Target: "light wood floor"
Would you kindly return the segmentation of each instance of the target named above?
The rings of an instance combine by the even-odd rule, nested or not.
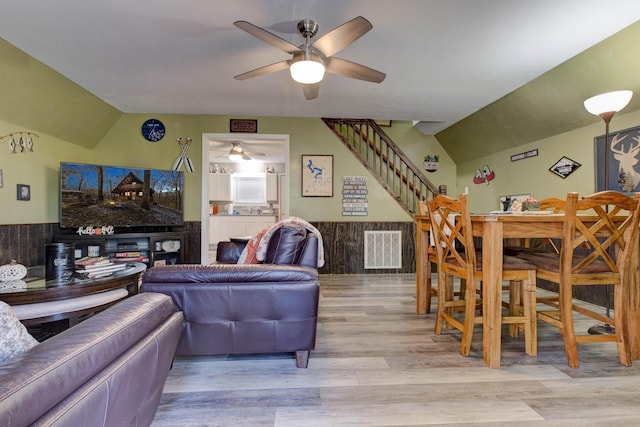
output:
[[[433,315],[415,315],[415,275],[321,275],[321,298],[316,350],[312,351],[307,369],[297,369],[290,354],[177,358],[170,372],[153,426],[425,426],[429,425],[508,426],[640,426],[640,360],[631,367],[619,366],[615,347],[609,343],[579,346],[581,368],[573,369],[566,365],[561,337],[555,328],[539,322],[539,356],[525,356],[523,338],[513,339],[504,330],[502,366],[499,370],[483,366],[481,351],[481,327],[477,326],[471,356],[463,357],[458,354],[459,333],[448,331],[439,336],[433,335]],[[585,331],[593,322],[582,322]]]

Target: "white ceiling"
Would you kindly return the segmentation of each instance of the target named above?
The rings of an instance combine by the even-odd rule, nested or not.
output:
[[[239,116],[287,116],[369,118],[432,122],[427,131],[436,132],[465,117],[625,27],[640,19],[640,1],[636,0],[328,0],[144,0],[57,0],[53,1],[3,0],[0,6],[0,36],[120,110],[129,113],[209,114]],[[232,22],[243,19],[266,29],[297,45],[303,43],[295,27],[300,19],[311,18],[320,24],[319,36],[361,14],[373,24],[374,29],[335,56],[370,66],[388,74],[384,83],[374,84],[328,74],[321,84],[319,99],[307,101],[286,70],[246,81],[236,81],[233,76],[261,66],[287,59],[288,55],[234,27]]]

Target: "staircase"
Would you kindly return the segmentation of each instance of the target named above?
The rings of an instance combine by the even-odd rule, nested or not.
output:
[[[401,205],[404,210],[412,216],[419,212],[418,203],[424,202],[435,194],[439,194],[437,187],[428,180],[417,166],[407,157],[374,120],[366,119],[348,119],[322,118],[325,123],[344,143],[396,201]]]

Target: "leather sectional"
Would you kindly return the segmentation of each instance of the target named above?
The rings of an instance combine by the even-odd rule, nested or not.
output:
[[[9,360],[0,364],[0,426],[46,425],[79,426],[150,425],[155,415],[172,361],[182,325],[182,313],[176,312],[170,298],[161,294],[146,293],[132,296]]]

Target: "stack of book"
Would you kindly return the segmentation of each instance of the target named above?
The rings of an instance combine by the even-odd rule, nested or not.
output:
[[[127,251],[125,252],[116,252],[111,260],[113,262],[121,263],[124,262],[139,262],[148,263],[149,257],[145,253],[138,251]]]
[[[114,273],[114,272],[122,270],[126,268],[126,264],[122,263],[115,263],[106,257],[85,257],[75,261],[76,273],[86,274],[90,278],[95,278],[106,277]]]

